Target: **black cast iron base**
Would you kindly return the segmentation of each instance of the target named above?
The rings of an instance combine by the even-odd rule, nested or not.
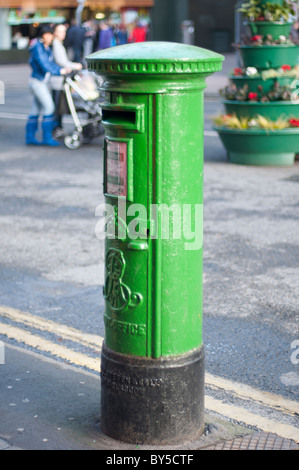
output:
[[[104,343],[102,353],[101,380],[102,384],[101,393],[101,427],[104,434],[120,441],[135,444],[149,444],[153,445],[172,444],[177,444],[199,438],[204,429],[204,348],[202,347],[184,355],[155,359],[130,356],[116,353],[107,348]]]

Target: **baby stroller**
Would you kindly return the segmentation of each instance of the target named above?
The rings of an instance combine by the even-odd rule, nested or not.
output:
[[[84,143],[90,143],[96,137],[104,133],[104,129],[101,123],[102,117],[100,103],[101,99],[96,77],[85,71],[73,73],[65,77],[62,92],[59,99],[59,113],[62,115],[70,115],[75,126],[73,131],[64,135],[64,143],[66,147],[72,150],[78,149]],[[59,134],[55,137],[59,138]]]

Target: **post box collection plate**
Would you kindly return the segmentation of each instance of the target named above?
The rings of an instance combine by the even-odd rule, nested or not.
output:
[[[115,196],[127,196],[127,142],[113,141],[107,139],[106,144],[106,188],[105,193]]]

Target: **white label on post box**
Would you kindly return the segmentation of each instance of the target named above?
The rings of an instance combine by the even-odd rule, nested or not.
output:
[[[127,143],[125,142],[112,141],[107,139],[106,162],[106,192],[111,195],[118,196],[127,196]]]

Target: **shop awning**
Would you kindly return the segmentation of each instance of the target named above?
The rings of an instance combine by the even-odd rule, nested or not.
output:
[[[20,8],[28,10],[29,9],[52,8],[62,9],[65,8],[75,8],[78,6],[78,2],[75,0],[0,0],[0,8]],[[85,5],[87,7],[102,9],[109,8],[113,10],[118,10],[124,7],[140,8],[147,7],[154,7],[154,0],[86,0]]]
[[[30,18],[25,18],[15,19],[17,18],[12,19],[8,19],[8,24],[12,26],[28,24],[37,24],[35,23],[42,24],[46,24],[51,23],[51,24],[55,23],[59,24],[65,22],[66,18],[62,16],[59,16],[55,17],[44,17],[40,18],[36,17]]]

